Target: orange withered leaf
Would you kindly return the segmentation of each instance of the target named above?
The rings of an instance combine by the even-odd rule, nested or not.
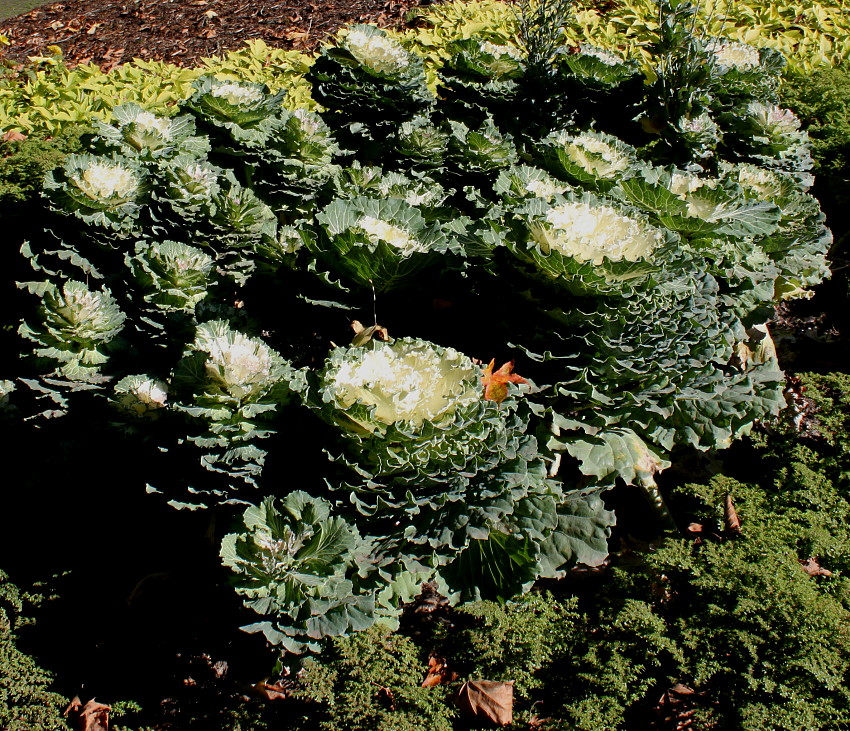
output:
[[[513,373],[514,362],[510,361],[501,366],[498,370],[494,371],[495,359],[493,359],[485,369],[482,375],[482,383],[484,387],[484,399],[491,400],[501,403],[507,397],[508,389],[507,384],[512,383],[527,383],[527,380],[518,375]]]

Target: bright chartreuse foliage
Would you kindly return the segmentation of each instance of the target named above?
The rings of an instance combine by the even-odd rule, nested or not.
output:
[[[319,54],[306,76],[321,110],[292,109],[287,90],[248,75],[199,75],[167,116],[126,100],[95,126],[87,146],[45,176],[40,222],[23,251],[32,271],[19,286],[31,295],[20,333],[27,340],[23,375],[8,399],[24,420],[56,415],[111,423],[139,448],[139,479],[175,507],[243,515],[221,552],[255,621],[247,626],[291,654],[319,650],[324,639],[397,622],[403,605],[429,580],[453,602],[510,598],[579,564],[600,566],[616,516],[605,491],[622,484],[646,493],[662,516],[667,513],[654,479],[685,450],[721,450],[784,407],[784,381],[766,324],[777,301],[805,296],[827,275],[829,236],[811,186],[809,143],[795,115],[777,104],[776,91],[784,62],[779,52],[689,33],[695,8],[679,1],[663,3],[661,33],[649,49],[653,73],[614,51],[585,43],[564,45],[556,27],[539,25],[504,39],[485,32],[447,44],[445,62],[430,79],[424,58],[381,29],[357,24]]]
[[[36,58],[32,67],[19,72],[7,71],[0,87],[0,131],[10,130],[54,134],[70,125],[88,122],[93,116],[108,122],[112,108],[125,103],[137,103],[150,112],[162,114],[192,93],[192,83],[199,75],[212,74],[230,81],[239,80],[268,85],[285,92],[287,108],[316,107],[303,76],[314,62],[311,55],[269,47],[260,39],[252,39],[245,48],[206,60],[199,68],[182,68],[165,62],[136,59],[105,73],[92,64],[69,68],[63,63],[58,46],[47,47],[51,54]],[[835,65],[850,52],[850,22],[840,0],[767,4],[753,0],[730,3],[714,0],[700,3],[700,27],[712,35],[725,35],[739,42],[773,48],[785,55],[795,68],[805,73]],[[480,34],[496,45],[514,42],[517,31],[517,17],[510,5],[496,0],[441,3],[419,11],[418,28],[392,34],[409,50],[423,56],[428,82],[433,86],[437,68],[452,55],[451,44]],[[657,5],[650,0],[627,0],[605,13],[592,3],[578,3],[564,38],[569,45],[587,44],[619,54],[631,54],[647,68],[651,68],[649,45],[656,39],[659,27]]]

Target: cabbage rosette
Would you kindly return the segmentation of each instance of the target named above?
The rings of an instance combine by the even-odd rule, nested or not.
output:
[[[635,149],[612,135],[590,131],[571,133],[565,130],[560,130],[550,134],[541,141],[537,148],[545,167],[555,175],[601,192],[607,191],[620,179],[627,176],[638,163]]]
[[[146,302],[165,312],[183,311],[192,312],[197,304],[206,298],[214,271],[214,259],[202,250],[175,241],[163,241],[150,243],[139,242],[136,247],[136,257],[127,257],[127,263],[136,278]]]
[[[256,443],[275,432],[273,423],[275,415],[304,385],[304,375],[260,339],[249,336],[232,328],[225,320],[214,320],[198,326],[194,339],[176,368],[172,380],[175,409],[195,419],[207,429],[203,433],[188,438],[205,452],[200,461],[208,469],[238,477],[250,483],[262,470],[266,454]]]
[[[275,116],[281,108],[285,92],[270,93],[267,85],[220,79],[213,76],[201,76],[193,82],[194,93],[185,103],[186,108],[195,114],[198,119],[208,128],[219,128],[228,132],[234,132],[262,127],[263,123]]]
[[[144,374],[126,376],[114,386],[112,403],[118,410],[134,419],[156,419],[168,405],[169,385],[163,381]]]
[[[815,198],[801,189],[799,182],[793,176],[780,172],[746,164],[724,167],[725,176],[735,181],[748,197],[778,206],[780,215],[778,229],[758,241],[759,246],[776,266],[779,272],[773,294],[776,299],[787,299],[812,296],[812,287],[830,276],[827,254],[832,244],[832,235],[825,225],[825,216]]]
[[[736,99],[754,97],[773,98],[779,85],[780,76],[786,65],[786,61],[783,55],[775,49],[765,47],[759,48],[732,39],[716,38],[706,43],[707,65],[711,75],[710,81],[712,93],[720,103],[727,106]]]
[[[519,89],[519,81],[525,74],[525,55],[520,48],[512,44],[490,42],[480,36],[452,42],[445,50],[451,55],[439,72],[441,97],[457,118],[484,118],[489,114],[501,115],[508,112],[511,105],[515,105]]]
[[[160,164],[156,184],[152,191],[152,199],[155,210],[154,215],[159,223],[173,229],[183,228],[188,224],[196,225],[209,214],[213,199],[220,193],[222,171],[205,160],[188,154],[181,154]]]
[[[561,76],[583,87],[596,91],[611,91],[625,82],[641,79],[640,65],[632,60],[626,60],[610,51],[588,44],[581,44],[577,47],[563,47],[558,50],[555,57],[555,63]]]
[[[315,397],[313,407],[318,409],[325,420],[340,427],[349,444],[350,463],[366,477],[377,478],[393,475],[409,475],[413,484],[422,476],[441,477],[459,472],[471,475],[490,468],[516,451],[514,429],[522,427],[512,415],[513,400],[500,404],[483,398],[481,368],[458,351],[415,338],[403,338],[389,342],[373,341],[362,347],[335,348],[318,378],[320,398]]]
[[[123,154],[136,155],[146,160],[154,160],[170,157],[180,153],[202,156],[209,152],[210,144],[208,138],[195,136],[195,123],[193,117],[187,114],[169,118],[156,115],[133,102],[114,107],[112,111],[113,124],[98,122],[97,127],[99,140],[104,146],[117,148]]]
[[[635,209],[585,193],[580,195],[556,196],[550,201],[537,197],[514,209],[514,216],[517,227],[516,237],[507,238],[507,247],[526,272],[563,285],[575,294],[625,294],[642,285],[650,275],[664,265],[677,245],[677,237],[671,232],[654,224],[643,214]]]
[[[427,116],[417,116],[400,124],[394,135],[394,153],[406,162],[415,166],[420,169],[428,170],[441,167],[447,154],[449,137],[448,133],[441,129]]]
[[[22,323],[18,331],[20,335],[36,343],[35,355],[55,362],[64,376],[72,380],[87,381],[97,377],[99,367],[108,361],[107,347],[123,329],[126,318],[109,291],[105,288],[100,291],[91,290],[86,284],[73,280],[64,282],[61,287],[49,282],[27,283],[27,289],[41,298],[41,304],[38,311],[39,322],[35,324]]]
[[[745,162],[754,162],[762,166],[789,172],[804,172],[811,169],[813,162],[810,151],[811,145],[808,135],[801,127],[801,122],[792,111],[767,102],[750,101],[720,116],[725,125],[724,143]]]
[[[456,164],[456,169],[467,175],[489,173],[516,164],[518,155],[511,136],[500,132],[491,118],[487,118],[483,123],[473,128],[463,122],[450,120],[448,125],[451,132],[449,139],[449,161]],[[452,172],[450,167],[447,172]]]
[[[295,654],[322,649],[318,640],[365,629],[376,621],[375,592],[359,592],[356,586],[361,539],[356,528],[341,518],[332,515],[327,501],[296,490],[279,501],[269,496],[258,506],[249,507],[244,513],[239,531],[224,536],[221,549],[222,563],[233,571],[232,583],[247,607],[263,617],[261,621],[241,628],[247,632],[262,632],[269,642]]]
[[[70,154],[62,166],[48,173],[45,178],[44,193],[54,209],[61,213],[74,215],[90,226],[108,229],[115,233],[129,235],[134,231],[141,206],[146,201],[148,189],[147,176],[138,163],[131,158],[116,154],[108,155]]]
[[[419,210],[404,200],[397,198],[382,200],[359,196],[349,200],[337,199],[316,215],[316,235],[303,231],[305,245],[328,270],[361,287],[387,291],[402,286],[414,275],[447,251],[450,243],[439,227],[427,223]]]
[[[407,119],[426,110],[435,99],[427,86],[422,57],[408,51],[396,40],[382,30],[370,25],[353,25],[347,30],[339,46],[324,48],[306,75],[312,86],[312,96],[318,102],[348,123],[360,121],[380,127],[391,121]]]

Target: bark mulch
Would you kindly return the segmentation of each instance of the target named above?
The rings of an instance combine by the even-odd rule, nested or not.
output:
[[[165,61],[183,66],[196,65],[199,59],[239,49],[249,40],[261,39],[271,46],[307,51],[314,49],[341,27],[353,23],[375,23],[383,27],[403,27],[410,22],[415,8],[430,4],[430,0],[253,0],[65,0],[40,7],[0,23],[0,31],[12,42],[4,51],[5,58],[22,63],[30,56],[44,55],[48,46],[55,45],[61,48],[68,65],[93,62],[106,70],[135,58]]]

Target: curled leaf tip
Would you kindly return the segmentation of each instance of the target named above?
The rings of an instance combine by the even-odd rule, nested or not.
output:
[[[484,399],[491,400],[501,403],[507,397],[508,389],[507,384],[512,383],[523,384],[527,383],[526,379],[512,372],[514,367],[514,361],[510,361],[502,365],[499,369],[494,371],[495,359],[493,359],[484,370],[482,377],[482,383],[484,387]]]

